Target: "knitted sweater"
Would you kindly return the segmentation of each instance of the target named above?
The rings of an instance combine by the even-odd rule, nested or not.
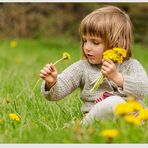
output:
[[[143,98],[148,95],[148,78],[146,73],[143,67],[137,60],[133,59],[129,59],[128,61],[124,61],[121,65],[117,65],[118,71],[122,73],[124,79],[123,88],[118,87],[113,81],[105,79],[101,86],[99,88],[96,92],[90,92],[90,91],[94,84],[100,73],[100,71],[101,65],[95,65],[91,64],[86,60],[80,60],[67,68],[60,74],[59,73],[57,81],[55,84],[50,90],[46,91],[45,88],[45,82],[44,80],[41,87],[41,91],[45,98],[51,101],[55,101],[63,98],[67,95],[74,91],[75,89],[79,87],[81,89],[80,96],[81,99],[84,103],[81,108],[82,113],[87,113],[92,108],[95,103],[96,98],[98,98],[100,93],[104,91],[114,91],[115,94],[119,95],[125,99],[126,99],[126,96],[131,95],[135,96],[137,98]]]

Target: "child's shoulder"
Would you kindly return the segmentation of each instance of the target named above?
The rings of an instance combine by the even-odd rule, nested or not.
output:
[[[70,66],[70,67],[74,69],[84,70],[88,69],[86,70],[91,69],[92,69],[92,66],[87,60],[83,59],[85,60],[81,59],[77,61]]]
[[[85,66],[90,65],[88,61],[86,60],[81,60],[83,59],[79,60],[73,64],[76,64],[74,65]]]
[[[128,64],[129,64],[132,65],[130,64],[135,65],[139,65],[140,64],[141,65],[140,61],[136,60],[138,59],[131,58],[130,59],[123,62],[123,64],[127,65]]]
[[[138,60],[133,58],[131,58],[127,60],[122,63],[119,67],[122,69],[123,67],[123,69],[129,67],[135,67],[136,68],[143,67],[142,63]]]

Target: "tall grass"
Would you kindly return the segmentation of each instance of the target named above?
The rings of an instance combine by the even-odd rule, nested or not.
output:
[[[53,63],[62,56],[63,52],[69,52],[72,57],[70,61],[63,61],[56,65],[59,73],[63,71],[67,67],[71,64],[78,60],[80,56],[80,50],[79,52],[80,45],[78,41],[74,41],[66,38],[60,38],[58,39],[41,40],[37,40],[25,39],[27,40],[16,39],[18,45],[14,48],[10,47],[10,40],[4,40],[0,42],[0,112],[0,143],[106,143],[105,139],[99,136],[100,131],[105,128],[111,128],[115,127],[123,131],[119,138],[116,139],[112,142],[119,143],[146,143],[148,138],[147,129],[147,124],[141,127],[134,128],[133,126],[127,125],[123,122],[119,122],[111,117],[108,121],[98,121],[87,127],[80,127],[79,120],[81,120],[82,116],[80,109],[82,102],[80,99],[80,90],[78,89],[63,99],[57,102],[50,102],[45,99],[41,94],[41,82],[39,83],[34,91],[32,91],[33,87],[35,83],[39,78],[39,72],[45,64],[52,62]],[[134,57],[138,58],[144,66],[148,73],[148,59],[145,57],[148,57],[148,51],[144,48],[139,45],[135,45],[134,52],[135,52]],[[11,113],[15,113],[21,118],[20,123],[9,119],[8,114]]]

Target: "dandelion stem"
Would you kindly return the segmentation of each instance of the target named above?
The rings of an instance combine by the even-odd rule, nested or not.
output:
[[[97,79],[93,87],[90,91],[91,92],[92,92],[96,91],[103,82],[105,78],[103,74],[101,73],[100,77]]]
[[[40,82],[41,78],[39,78],[36,82],[33,88],[33,92],[34,90],[39,82]]]
[[[65,59],[63,58],[62,58],[58,60],[52,65],[55,65],[61,61]]]

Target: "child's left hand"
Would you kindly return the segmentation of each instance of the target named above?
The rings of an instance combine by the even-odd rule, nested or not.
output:
[[[102,60],[102,64],[101,71],[107,78],[111,80],[119,86],[121,86],[122,88],[123,84],[123,76],[122,75],[118,70],[115,64],[112,60]]]

